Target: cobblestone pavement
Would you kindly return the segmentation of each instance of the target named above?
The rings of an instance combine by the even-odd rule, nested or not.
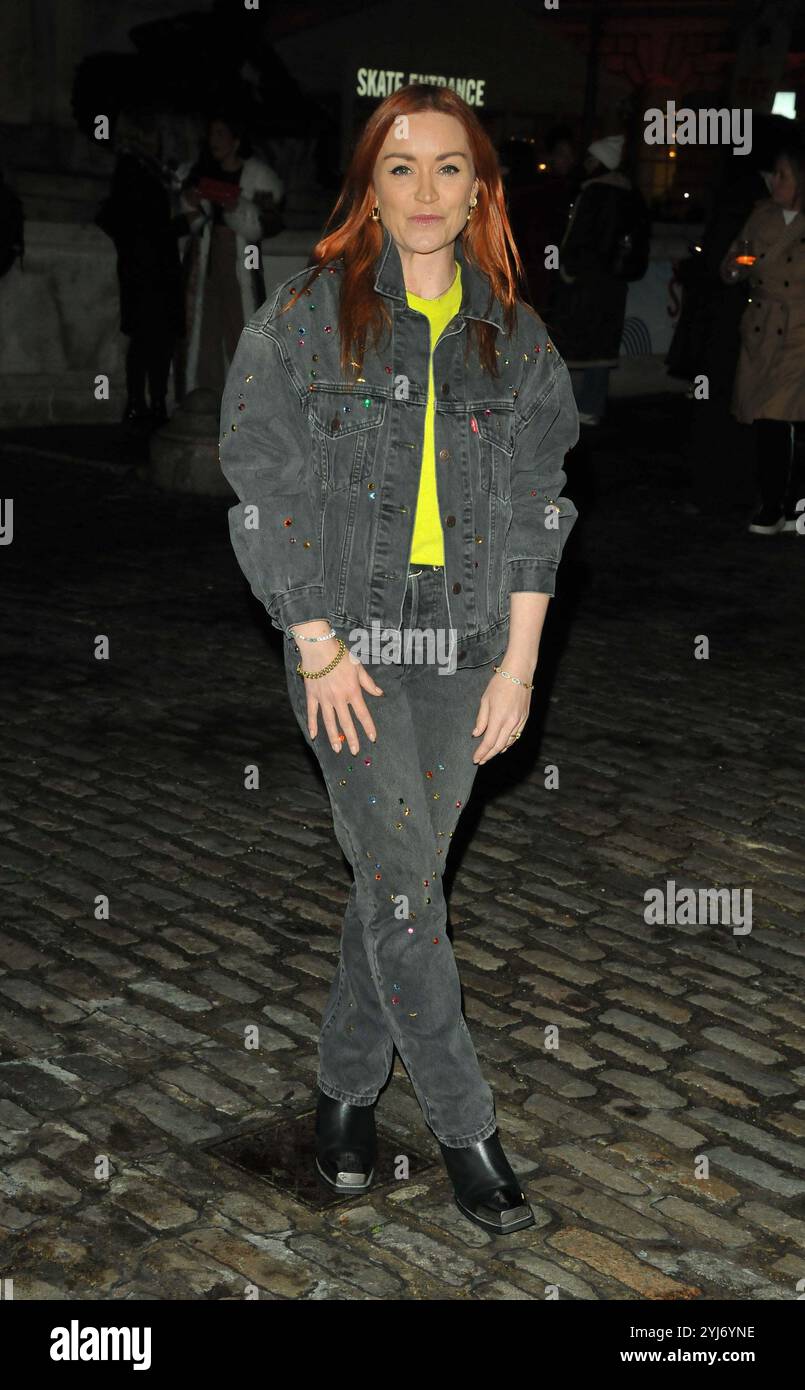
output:
[[[287,706],[278,642],[245,587],[229,547],[224,503],[161,496],[133,474],[4,451],[2,495],[15,497],[15,539],[0,555],[12,602],[5,607],[0,882],[0,1229],[17,1299],[242,1298],[249,1282],[267,1299],[544,1299],[549,1285],[565,1300],[794,1300],[805,1274],[805,972],[803,842],[803,538],[751,538],[735,517],[706,522],[692,510],[677,451],[683,404],[622,405],[593,456],[573,459],[574,496],[583,510],[551,617],[535,714],[515,753],[485,768],[454,843],[450,914],[470,1027],[496,1098],[501,1134],[534,1205],[537,1227],[501,1242],[460,1217],[441,1166],[320,1213],[213,1157],[201,1146],[267,1120],[295,1116],[311,1105],[317,1024],[334,964],[349,876],[331,830],[325,793]],[[644,894],[667,884],[753,890],[752,932],[719,922],[646,923]],[[437,1153],[400,1064],[379,1105],[379,1121],[399,1148]],[[262,771],[260,791],[244,790],[243,767],[254,761]],[[260,1051],[244,1051],[243,1028],[260,1024]],[[93,658],[97,634],[109,636],[110,660]],[[96,917],[96,895],[110,897],[110,920]],[[559,767],[559,788],[545,788],[546,765]],[[559,1051],[544,1046],[548,1026],[559,1027]],[[694,656],[704,635],[710,658]]]

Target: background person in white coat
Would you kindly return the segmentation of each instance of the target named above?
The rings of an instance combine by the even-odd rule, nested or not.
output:
[[[215,115],[209,122],[205,150],[186,178],[181,202],[188,219],[189,239],[185,254],[188,330],[182,394],[202,386],[221,396],[228,369],[244,325],[266,296],[259,256],[247,256],[248,247],[259,247],[263,238],[277,233],[282,225],[279,208],[285,192],[282,180],[265,161],[250,153],[244,128],[233,116]]]

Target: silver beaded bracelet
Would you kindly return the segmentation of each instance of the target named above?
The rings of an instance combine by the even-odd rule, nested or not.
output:
[[[322,635],[316,636],[297,635],[292,626],[287,631],[290,636],[297,642],[301,640],[314,643],[330,639],[336,636],[335,629],[331,627],[330,631]]]

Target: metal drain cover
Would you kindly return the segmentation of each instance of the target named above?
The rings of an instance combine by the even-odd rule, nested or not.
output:
[[[276,1120],[259,1128],[202,1146],[205,1151],[262,1180],[312,1209],[319,1210],[340,1203],[368,1198],[375,1188],[389,1184],[413,1180],[435,1166],[435,1160],[412,1149],[403,1139],[386,1134],[378,1127],[378,1153],[373,1184],[368,1193],[345,1196],[334,1192],[318,1173],[315,1164],[314,1128],[315,1111],[311,1110],[300,1115]],[[407,1178],[397,1177],[401,1157],[407,1161]]]

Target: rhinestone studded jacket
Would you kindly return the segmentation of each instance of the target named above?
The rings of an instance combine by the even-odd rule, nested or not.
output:
[[[310,273],[304,270],[279,285],[244,328],[226,381],[221,414],[220,466],[240,500],[228,510],[231,541],[242,570],[277,629],[321,617],[339,627],[400,630],[422,455],[430,348],[428,319],[408,306],[399,252],[385,228],[373,288],[387,300],[393,322],[390,341],[377,352],[369,342],[363,361],[346,379],[339,365],[338,301],[342,262],[328,267],[285,315],[279,311]],[[563,547],[578,513],[563,495],[565,454],[578,440],[578,417],[567,368],[538,316],[518,301],[515,333],[506,335],[502,306],[492,298],[487,277],[468,262],[459,237],[454,252],[462,267],[462,305],[435,345],[434,364],[437,491],[444,536],[446,591],[459,665],[475,666],[502,653],[508,637],[509,595],[520,590],[553,594]],[[468,319],[486,320],[497,327],[498,378],[483,371],[476,351],[464,362]]]

